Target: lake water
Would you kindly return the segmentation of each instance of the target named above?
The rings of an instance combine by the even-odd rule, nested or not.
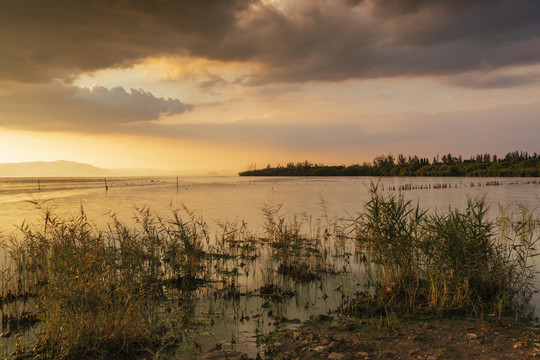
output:
[[[265,219],[262,209],[265,205],[281,206],[282,216],[332,220],[354,218],[363,209],[363,205],[369,198],[371,184],[377,184],[383,193],[392,193],[402,189],[406,199],[420,202],[420,208],[443,212],[451,208],[464,208],[469,198],[485,197],[490,217],[495,220],[500,216],[500,207],[511,213],[523,208],[536,211],[540,205],[540,178],[460,178],[354,177],[281,178],[259,177],[232,177],[187,177],[183,178],[161,177],[152,178],[128,177],[106,179],[108,191],[102,178],[49,178],[39,179],[29,178],[0,178],[0,234],[5,237],[12,235],[17,236],[17,229],[23,222],[38,223],[45,209],[51,209],[59,215],[67,217],[78,214],[82,209],[98,228],[106,225],[112,212],[129,225],[132,221],[136,207],[148,207],[161,217],[168,217],[174,209],[187,208],[203,216],[211,230],[216,230],[219,222],[236,220],[245,221],[251,230],[261,232]],[[198,340],[207,348],[218,342],[230,342],[233,336],[239,349],[253,356],[256,352],[253,335],[255,331],[271,331],[271,324],[238,321],[238,310],[242,309],[242,317],[252,315],[252,309],[262,308],[263,298],[247,297],[234,307],[209,299],[197,303],[197,314],[201,317],[214,312],[221,305],[221,317],[215,321],[206,338]],[[316,285],[295,285],[296,300],[281,304],[279,312],[289,318],[304,320],[311,315],[325,313],[339,305],[338,293],[333,289],[357,283],[361,274],[353,271],[345,277],[341,276]],[[252,276],[243,280],[244,292],[257,286],[268,273],[255,269]],[[540,305],[540,298],[535,295],[533,301]]]
[[[262,224],[264,217],[261,209],[266,204],[283,204],[283,214],[290,215],[306,213],[318,218],[325,213],[330,217],[344,218],[355,216],[369,198],[369,189],[372,183],[378,183],[381,190],[387,193],[408,185],[413,189],[404,192],[406,199],[420,202],[420,206],[425,209],[444,211],[451,207],[464,208],[468,198],[485,197],[490,209],[490,217],[498,217],[499,206],[516,209],[519,205],[531,210],[540,206],[540,180],[532,178],[420,178],[395,177],[379,178],[374,177],[270,178],[264,177],[250,178],[232,177],[191,177],[181,178],[177,187],[176,178],[121,178],[107,179],[108,192],[103,179],[91,178],[48,178],[39,180],[26,178],[0,178],[0,231],[5,235],[12,234],[23,221],[34,222],[40,219],[44,209],[53,209],[57,214],[65,216],[77,214],[82,208],[97,225],[103,224],[108,220],[110,212],[114,212],[122,219],[129,222],[136,207],[147,206],[160,215],[165,216],[171,213],[171,209],[186,207],[201,214],[211,224],[219,220],[243,219],[254,230]],[[496,182],[501,185],[488,185]]]

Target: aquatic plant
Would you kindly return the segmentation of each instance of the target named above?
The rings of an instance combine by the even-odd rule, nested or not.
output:
[[[89,222],[83,212],[71,219],[61,219],[49,211],[45,212],[42,224],[38,226],[21,226],[23,237],[11,241],[6,247],[16,271],[18,287],[31,294],[38,308],[37,315],[43,323],[43,332],[32,353],[46,358],[65,359],[89,359],[133,356],[137,354],[148,354],[162,347],[164,338],[182,340],[189,322],[188,311],[178,301],[172,310],[168,298],[178,298],[178,291],[191,290],[195,282],[203,273],[203,244],[206,234],[204,224],[188,213],[189,219],[184,222],[176,211],[171,219],[164,220],[154,215],[147,208],[139,209],[135,219],[138,226],[129,229],[114,217],[107,231],[98,231]],[[162,315],[164,307],[169,309],[166,320]],[[173,320],[185,326],[170,326]]]
[[[499,234],[495,230],[493,221],[487,219],[484,199],[469,200],[466,210],[451,210],[446,213],[429,214],[405,200],[402,193],[382,196],[375,185],[371,188],[371,199],[365,204],[365,210],[355,221],[358,251],[365,264],[368,279],[364,291],[350,304],[344,304],[348,311],[361,312],[388,311],[413,314],[421,312],[428,312],[442,315],[454,312],[485,314],[521,313],[532,295],[534,270],[531,259],[535,254],[535,245],[538,239],[531,230],[531,216],[525,218],[514,232],[503,231]]]
[[[502,214],[500,227],[488,220],[484,200],[470,200],[467,209],[430,214],[404,198],[402,193],[382,196],[375,185],[361,215],[348,228],[328,219],[313,219],[306,214],[289,218],[283,215],[281,206],[264,206],[265,225],[263,234],[252,233],[244,222],[219,222],[213,237],[201,216],[185,208],[161,218],[146,207],[135,209],[132,224],[127,225],[113,215],[107,227],[96,229],[83,212],[68,220],[46,210],[38,225],[22,224],[19,235],[4,243],[4,266],[0,272],[0,303],[2,307],[2,324],[7,330],[24,329],[40,321],[38,341],[29,349],[19,348],[16,354],[43,358],[74,359],[153,357],[179,345],[201,348],[193,327],[214,326],[214,321],[256,322],[255,334],[259,335],[286,321],[286,306],[293,301],[307,311],[319,306],[331,293],[330,286],[342,295],[341,313],[396,313],[415,314],[424,312],[445,315],[457,312],[498,315],[522,312],[532,295],[534,270],[531,262],[538,233],[532,213],[523,211],[518,219]],[[337,289],[325,281],[339,273],[341,283]],[[366,286],[359,286],[357,277],[366,272]],[[232,334],[232,345],[241,332],[236,328]]]
[[[302,226],[308,221],[300,221],[296,216],[291,219],[287,219],[280,213],[281,205],[276,206],[264,205],[263,210],[266,220],[264,227],[266,234],[265,240],[268,241],[273,250],[273,257],[279,261],[277,269],[278,273],[285,275],[296,281],[305,282],[316,280],[320,280],[322,276],[327,270],[327,266],[326,251],[324,251],[320,237],[320,229],[314,230],[311,225],[307,234],[302,231]]]

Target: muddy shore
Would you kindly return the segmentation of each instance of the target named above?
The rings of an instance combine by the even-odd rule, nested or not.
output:
[[[299,326],[285,327],[262,339],[263,349],[260,355],[260,359],[329,359],[336,360],[359,359],[426,359],[431,360],[454,359],[533,359],[540,358],[540,329],[531,322],[517,321],[513,319],[504,319],[500,321],[496,319],[457,318],[445,319],[429,317],[409,320],[377,318],[367,319],[339,319],[328,316],[315,317]],[[203,355],[202,359],[248,359],[245,355],[234,350],[215,349]]]

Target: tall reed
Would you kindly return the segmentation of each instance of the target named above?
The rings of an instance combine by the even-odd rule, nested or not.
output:
[[[171,323],[186,324],[184,316],[190,309],[183,309],[181,303],[175,302],[176,310],[168,312],[169,319],[163,317],[162,303],[170,297],[178,299],[178,291],[192,287],[195,280],[204,275],[203,244],[207,236],[205,224],[189,212],[187,220],[183,220],[176,211],[171,218],[164,220],[154,215],[147,209],[141,208],[134,219],[138,225],[130,229],[114,217],[107,231],[98,231],[88,221],[83,211],[73,219],[62,219],[47,211],[40,226],[23,225],[21,229],[23,236],[10,242],[6,247],[16,270],[19,286],[33,294],[39,310],[39,316],[44,326],[42,335],[32,353],[47,358],[64,359],[124,358],[142,354],[147,354],[160,348],[165,335],[174,337],[181,341],[184,329],[173,333]]]
[[[391,194],[385,197],[378,192],[377,185],[371,188],[371,199],[365,204],[365,210],[356,221],[356,238],[359,251],[364,261],[368,277],[365,291],[352,306],[353,311],[369,311],[375,309],[408,313],[428,312],[438,314],[457,312],[500,314],[521,311],[532,295],[534,270],[531,259],[535,254],[535,245],[538,239],[531,230],[531,216],[525,218],[513,232],[506,231],[497,232],[493,222],[487,218],[487,210],[484,199],[469,200],[465,211],[451,210],[446,213],[429,214],[410,202],[404,200],[403,194]]]
[[[314,229],[312,224],[306,216],[303,222],[296,217],[287,220],[280,212],[282,205],[274,206],[267,205],[262,208],[266,219],[265,226],[266,238],[273,250],[273,257],[279,261],[278,272],[291,278],[296,281],[305,282],[321,279],[322,275],[327,271],[327,254],[324,250],[320,238],[320,228]],[[310,226],[307,234],[302,230],[302,226],[306,224]]]

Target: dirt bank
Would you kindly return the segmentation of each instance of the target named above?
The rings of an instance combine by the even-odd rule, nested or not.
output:
[[[324,316],[310,320],[298,328],[275,332],[266,339],[265,359],[428,359],[517,359],[540,358],[540,338],[538,329],[529,324],[510,320],[499,321],[461,318],[457,319],[447,319],[429,318],[410,320],[393,320],[379,319],[363,320],[353,319],[339,320]]]

